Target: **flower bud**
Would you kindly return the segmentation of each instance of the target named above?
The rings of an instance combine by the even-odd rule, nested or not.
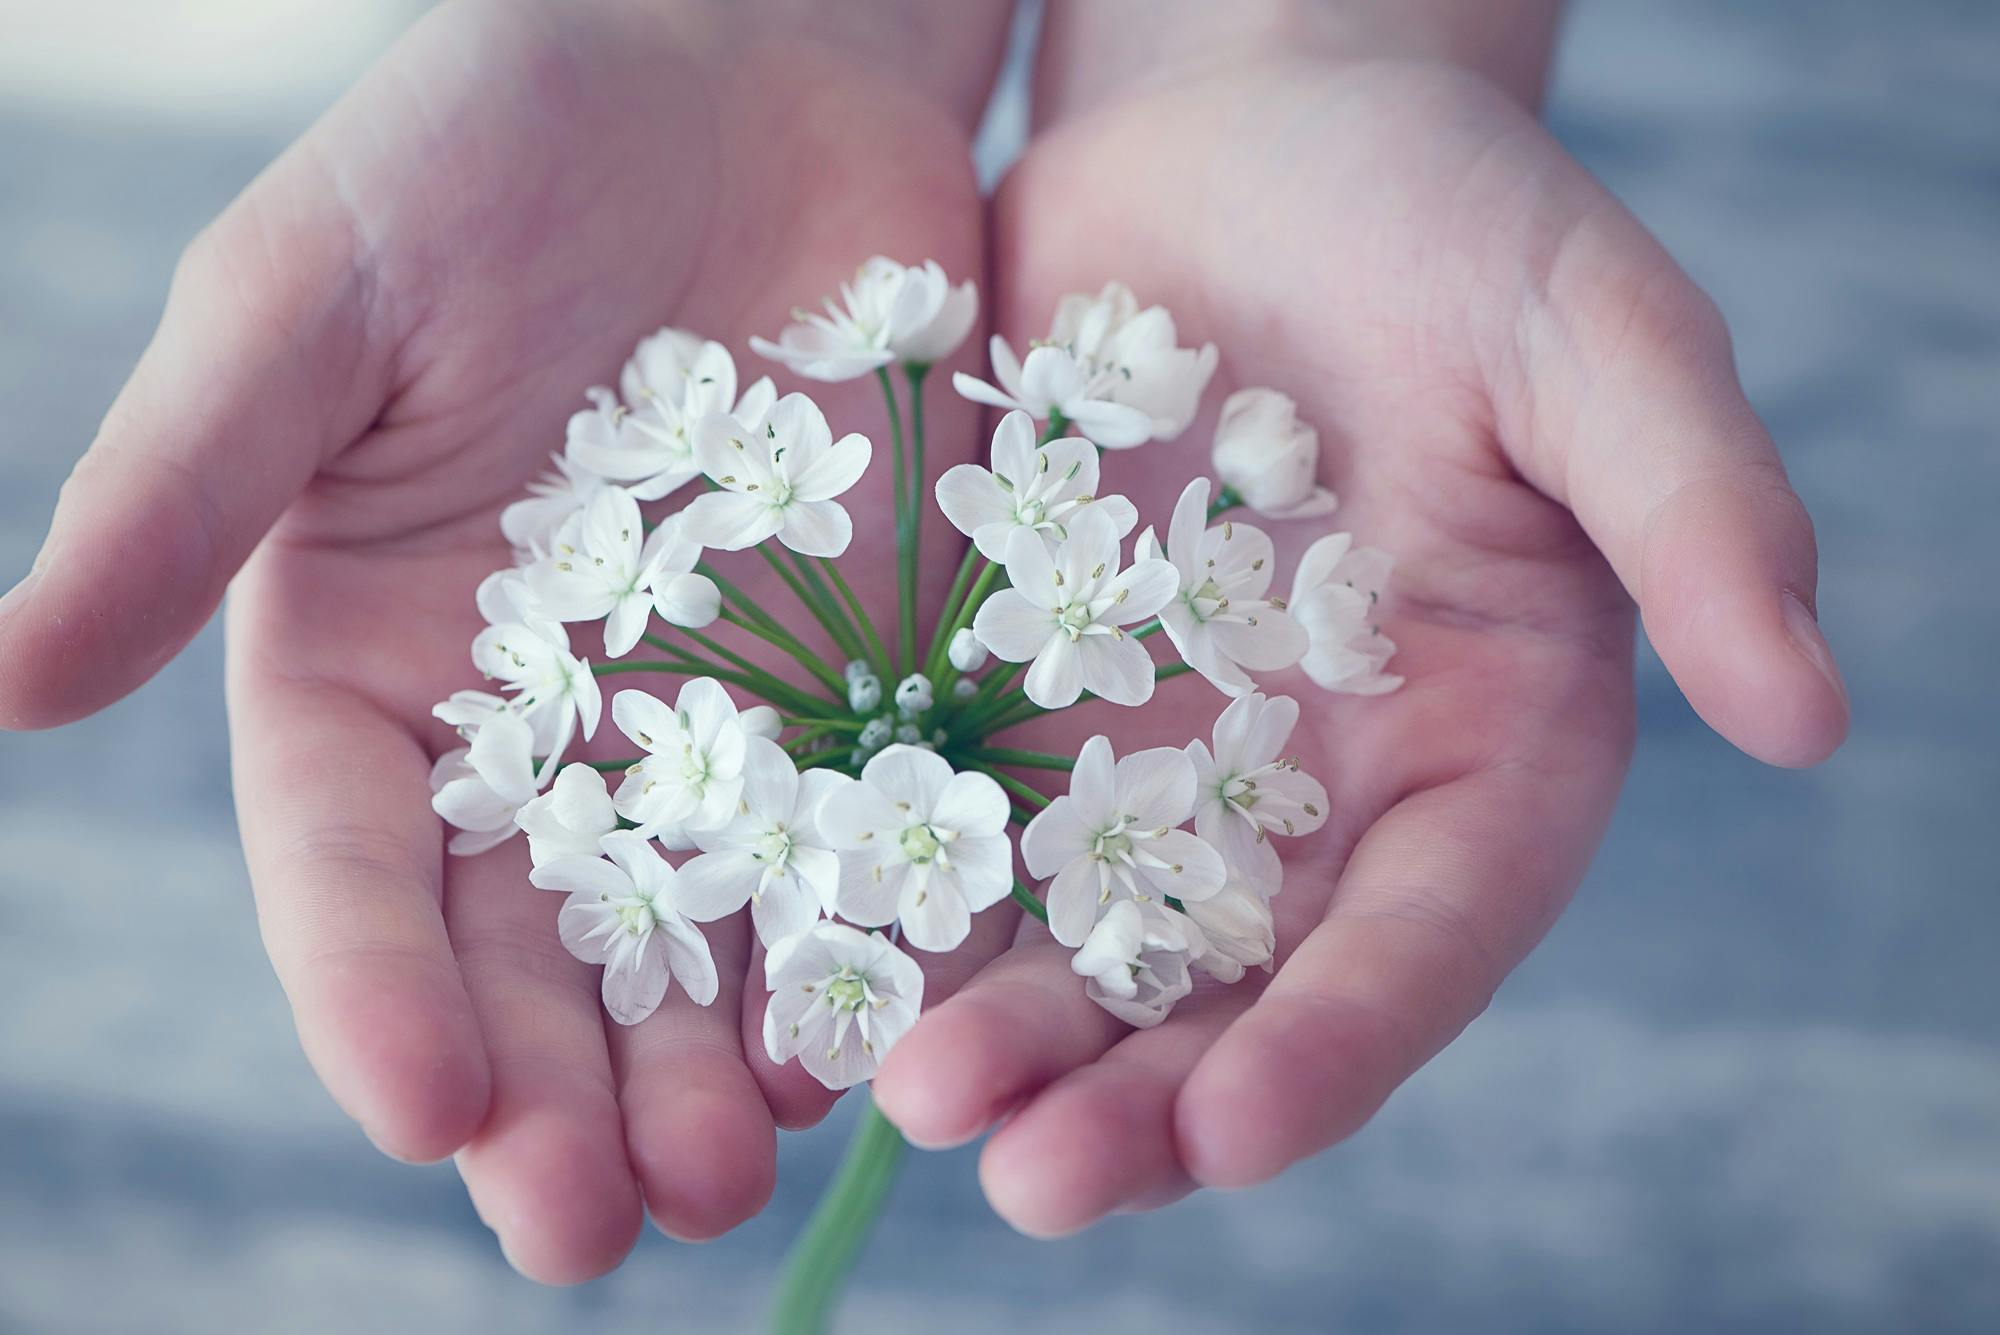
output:
[[[850,684],[862,677],[873,675],[872,670],[868,662],[863,659],[856,659],[846,663],[844,667],[844,678]]]
[[[870,672],[850,678],[848,685],[848,704],[856,714],[866,714],[881,705],[882,691],[881,680]]]
[[[897,728],[895,734],[895,740],[900,743],[908,745],[916,745],[923,741],[922,731],[916,724],[907,722]]]
[[[746,735],[772,740],[776,740],[781,729],[781,720],[777,710],[768,705],[755,705],[740,711],[739,722]]]
[[[988,649],[976,636],[970,627],[963,627],[955,632],[949,644],[947,654],[951,665],[960,672],[974,672],[985,665],[989,657]]]
[[[864,726],[857,739],[858,747],[864,752],[873,752],[885,746],[891,739],[892,725],[887,716],[879,716],[871,720]]]
[[[1331,513],[1337,504],[1333,492],[1316,484],[1319,444],[1317,430],[1297,418],[1294,400],[1275,390],[1252,387],[1232,394],[1223,404],[1212,447],[1212,463],[1224,486],[1235,491],[1249,508],[1271,518],[1303,518]]]
[[[928,677],[920,673],[905,677],[897,686],[895,692],[895,704],[905,715],[918,715],[930,709],[935,701],[932,683]]]
[[[968,678],[961,677],[952,684],[952,692],[954,699],[963,702],[971,699],[977,694],[980,684]]]

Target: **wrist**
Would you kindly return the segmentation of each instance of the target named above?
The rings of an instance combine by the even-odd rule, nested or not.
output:
[[[1498,0],[1475,4],[1454,0],[1244,0],[1223,7],[1203,0],[1048,0],[1037,86],[1037,121],[1047,124],[1069,117],[1111,97],[1213,70],[1277,58],[1318,60],[1335,64],[1382,60],[1432,62],[1475,74],[1532,109],[1539,107],[1561,9],[1560,0]]]

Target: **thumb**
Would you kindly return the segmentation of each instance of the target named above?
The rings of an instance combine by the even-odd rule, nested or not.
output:
[[[145,682],[192,638],[216,608],[229,579],[326,458],[366,426],[381,401],[380,380],[368,372],[362,273],[339,204],[303,163],[284,159],[194,242],[178,265],[160,326],[91,445],[62,489],[48,536],[28,576],[0,602],[0,728],[25,729],[58,725],[100,709]]]
[[[1738,747],[1767,763],[1803,767],[1827,758],[1845,736],[1849,712],[1846,691],[1816,616],[1817,557],[1812,523],[1736,376],[1728,333],[1719,312],[1631,216],[1602,195],[1556,250],[1538,304],[1527,313],[1517,347],[1527,391],[1511,425],[1502,419],[1503,442],[1530,481],[1568,506],[1639,604],[1649,638],[1697,714]]]

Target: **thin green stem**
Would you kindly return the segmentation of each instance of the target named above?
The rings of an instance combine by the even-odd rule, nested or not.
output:
[[[1046,907],[1017,879],[1014,883],[1011,895],[1012,899],[1024,910],[1045,924],[1049,921]]]
[[[791,710],[817,712],[827,707],[825,700],[774,674],[701,632],[690,628],[679,627],[680,633],[711,653],[733,665],[738,670],[730,674],[738,683],[758,692],[771,704]],[[645,643],[692,663],[708,666],[707,661],[685,649],[650,633],[643,637]],[[706,675],[716,675],[720,680],[728,669],[711,667]]]
[[[1164,628],[1164,624],[1160,619],[1155,618],[1133,631],[1129,632],[1132,638],[1143,640],[1161,632]]]
[[[1046,427],[1038,440],[1038,448],[1059,438],[1069,429],[1070,421],[1059,409],[1052,408]]]
[[[923,385],[929,369],[927,364],[908,363],[904,367],[909,396],[911,465],[907,501],[908,512],[909,574],[904,600],[904,616],[909,635],[910,671],[918,670],[917,606],[920,592],[923,514],[927,475]]]
[[[887,367],[879,367],[876,373],[887,406],[893,451],[892,495],[895,515],[898,556],[899,624],[897,664],[899,672],[912,667],[916,632],[916,552],[911,539],[907,498],[910,485],[900,406]]]
[[[935,679],[945,664],[950,641],[956,631],[961,613],[962,602],[976,565],[983,558],[976,547],[969,545],[950,585],[941,611],[938,625],[925,658],[926,673]]]
[[[827,558],[809,558],[786,548],[786,555],[793,564],[799,576],[842,627],[841,647],[852,659],[865,659],[869,656],[862,630],[863,617],[855,615],[855,608],[836,596],[815,565],[815,560],[830,571],[834,568]]]
[[[969,759],[988,764],[1066,771],[1072,771],[1076,763],[1075,758],[1034,750],[1000,747],[979,747],[964,752]]]
[[[1046,808],[1053,800],[1025,782],[989,764],[973,761],[976,767],[993,778],[1006,790],[1035,808]]]
[[[1216,494],[1212,500],[1207,512],[1207,520],[1211,522],[1229,510],[1239,507],[1244,503],[1241,495],[1233,488],[1225,485]]]
[[[865,607],[839,570],[830,560],[822,558],[821,563],[843,602],[847,605],[866,637],[873,661],[882,677],[892,677],[894,664],[884,643]],[[893,689],[894,680],[884,680],[885,689]],[[870,653],[859,653],[856,657],[870,657]]]
[[[891,1187],[906,1146],[901,1135],[869,1099],[865,1105],[840,1168],[787,1259],[768,1327],[776,1335],[819,1335],[828,1329],[842,1284],[860,1254]]]
[[[804,716],[781,716],[781,724],[785,727],[816,727],[828,731],[859,732],[865,725],[864,720],[849,718],[831,718]]]
[[[852,632],[830,600],[816,596],[771,548],[771,543],[757,545],[758,553],[783,581],[805,609],[810,612],[845,654],[854,652],[849,639]],[[735,587],[718,578],[710,568],[701,570],[716,581],[725,598],[770,628],[780,626],[775,617]]]
[[[601,773],[610,773],[623,771],[640,762],[641,757],[633,757],[622,760],[612,761],[588,761],[582,762]]]
[[[722,619],[771,644],[789,655],[828,687],[838,699],[846,689],[842,675],[826,663],[822,657],[806,646],[787,630],[765,626],[754,618],[724,605],[719,614]]]

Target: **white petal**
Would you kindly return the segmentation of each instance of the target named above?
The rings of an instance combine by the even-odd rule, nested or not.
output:
[[[1099,882],[1095,864],[1085,858],[1076,858],[1065,864],[1048,887],[1046,901],[1050,931],[1057,941],[1071,947],[1079,946],[1087,939],[1097,918]]]
[[[1181,748],[1151,748],[1126,755],[1116,763],[1117,804],[1121,814],[1130,818],[1137,826],[1147,829],[1180,825],[1192,815],[1195,801],[1195,773],[1192,761]]]
[[[1055,636],[1067,640],[1067,636],[1058,630],[1052,613],[1023,596],[1018,589],[1001,589],[987,597],[975,614],[972,630],[981,644],[1002,660],[1018,663],[1030,661],[1042,653]]]
[[[845,552],[852,539],[852,527],[849,515],[841,505],[831,500],[794,501],[783,509],[783,522],[777,534],[785,546],[805,556],[836,557]]]
[[[957,531],[974,538],[982,527],[999,524],[1011,525],[1014,512],[1005,492],[986,469],[972,464],[959,464],[946,471],[936,484],[935,495],[940,510]]]
[[[716,585],[704,574],[684,573],[654,583],[654,606],[662,618],[672,625],[696,629],[710,625],[720,613],[720,595]]]
[[[1077,679],[1080,687],[1112,703],[1133,706],[1145,703],[1152,696],[1155,685],[1155,667],[1142,643],[1130,637],[1089,636],[1077,648]],[[1031,699],[1035,698],[1031,672],[1027,690]],[[1053,707],[1036,698],[1036,703]],[[1073,692],[1068,700],[1077,698]]]
[[[1075,703],[1086,685],[1085,653],[1063,633],[1059,632],[1048,637],[1026,675],[1023,689],[1030,700],[1045,709],[1063,708]],[[1139,650],[1139,657],[1145,660],[1148,695],[1151,683],[1151,662],[1135,641],[1121,641]],[[1095,636],[1090,639],[1108,641],[1108,637]]]
[[[969,771],[954,774],[945,785],[929,812],[930,824],[970,836],[989,836],[1002,834],[1008,823],[1011,806],[1001,785],[987,774]]]
[[[653,934],[657,949],[662,948],[673,975],[690,998],[700,1005],[707,1006],[715,1001],[719,988],[719,976],[704,935],[690,923],[668,919],[657,924]]]
[[[905,879],[900,899],[898,916],[907,942],[919,949],[934,953],[950,952],[963,942],[970,930],[971,915],[964,895],[944,877],[933,875],[921,890],[916,875]]]
[[[677,911],[697,922],[713,921],[739,910],[748,902],[761,877],[764,866],[747,851],[729,850],[699,854],[681,865],[676,874],[673,905]]]
[[[695,497],[681,514],[685,532],[705,547],[729,551],[742,550],[770,538],[778,532],[784,520],[783,514],[767,502],[754,496],[725,491],[710,491]]]
[[[862,477],[870,463],[872,448],[867,438],[855,432],[840,439],[793,477],[795,499],[807,501],[824,501],[844,493]]]

